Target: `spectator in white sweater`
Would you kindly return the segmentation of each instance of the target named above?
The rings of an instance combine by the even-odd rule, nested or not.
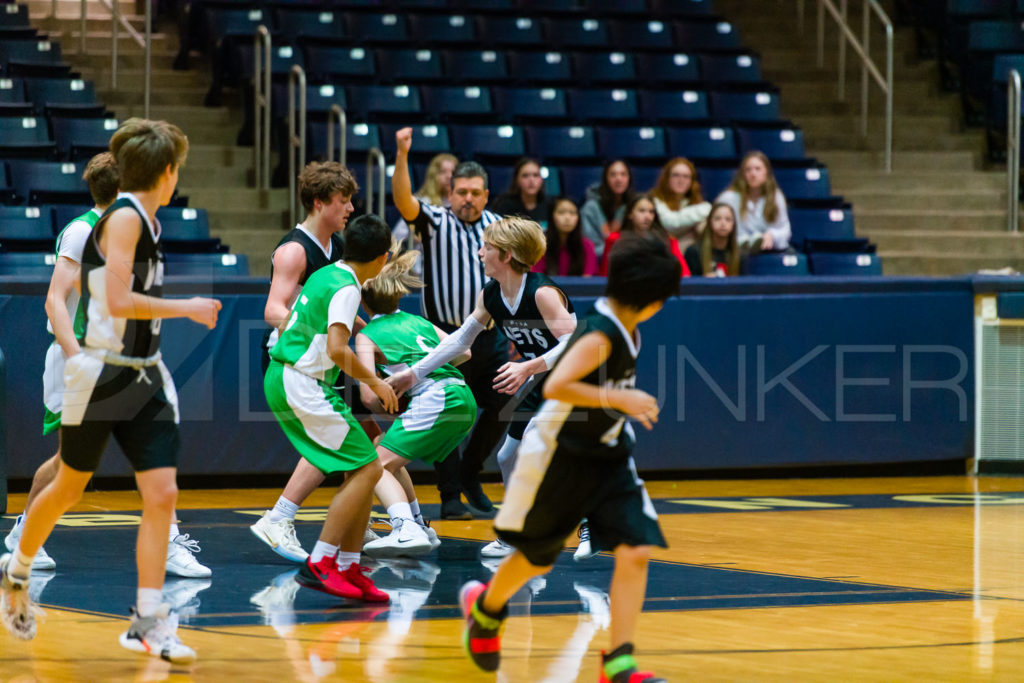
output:
[[[738,240],[744,253],[767,251],[784,251],[790,246],[791,230],[785,198],[777,184],[768,158],[761,151],[752,151],[744,156],[738,171],[729,187],[715,201],[731,205],[738,219]]]
[[[699,238],[711,209],[711,204],[703,199],[695,167],[687,158],[677,157],[667,162],[662,169],[655,187],[649,193],[653,200],[660,223],[672,237],[676,239],[682,252]]]

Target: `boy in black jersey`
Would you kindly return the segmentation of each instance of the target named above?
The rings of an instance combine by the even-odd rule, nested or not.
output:
[[[623,237],[612,249],[606,295],[580,323],[544,384],[545,403],[527,428],[495,527],[499,537],[517,549],[503,561],[489,584],[472,581],[463,586],[458,597],[466,620],[464,641],[468,656],[484,671],[497,671],[500,663],[500,632],[510,598],[530,579],[549,571],[567,539],[584,516],[589,519],[592,545],[616,554],[611,590],[611,649],[603,655],[601,681],[607,683],[661,682],[650,673],[638,672],[633,655],[633,635],[645,592],[649,547],[655,545],[667,548],[655,512],[630,455],[634,441],[629,416],[650,430],[659,415],[656,398],[634,387],[639,338],[636,326],[656,314],[668,297],[677,293],[682,267],[659,238],[639,235]]]
[[[188,150],[188,140],[177,126],[161,121],[129,119],[111,136],[110,151],[116,159],[122,192],[99,220],[85,243],[81,264],[82,306],[85,312],[84,332],[79,339],[81,350],[67,360],[61,426],[61,461],[55,479],[39,494],[26,514],[25,526],[16,552],[0,558],[0,622],[18,638],[29,639],[35,635],[35,607],[27,592],[31,561],[63,513],[76,503],[98,464],[112,434],[133,466],[143,505],[137,545],[138,587],[134,618],[119,640],[123,647],[180,664],[192,662],[197,656],[176,635],[177,619],[161,601],[168,536],[177,498],[176,469],[179,446],[177,398],[173,382],[159,352],[161,322],[167,318],[187,318],[213,329],[222,304],[210,298],[163,299],[163,259],[156,210],[170,201]]]

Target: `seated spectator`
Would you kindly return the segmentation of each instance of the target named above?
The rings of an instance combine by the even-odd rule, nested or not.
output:
[[[745,155],[738,171],[729,187],[716,199],[716,203],[726,203],[732,207],[737,217],[738,243],[743,254],[765,251],[787,251],[791,237],[791,230],[785,198],[777,184],[769,160],[762,152],[753,151]]]
[[[601,275],[607,275],[608,263],[608,256],[613,245],[624,233],[635,232],[642,234],[650,232],[658,235],[665,241],[671,252],[681,263],[683,277],[688,277],[690,272],[685,260],[680,252],[677,240],[671,237],[661,225],[657,216],[653,201],[647,195],[638,195],[626,206],[621,230],[610,233],[605,241],[601,266]]]
[[[740,269],[740,263],[735,214],[730,205],[723,203],[717,203],[712,208],[705,228],[699,241],[692,244],[685,250],[684,257],[691,274],[695,276],[704,275],[712,277],[738,276]]]
[[[590,276],[599,274],[598,263],[593,243],[583,236],[578,208],[570,198],[560,197],[551,201],[546,230],[547,250],[545,256],[532,268],[533,272],[538,272],[553,276]]]
[[[545,228],[548,216],[550,201],[545,197],[544,182],[541,175],[539,162],[531,158],[522,158],[515,164],[510,185],[495,201],[492,210],[502,216],[517,216],[531,219]]]
[[[710,202],[704,201],[694,165],[686,158],[678,157],[670,160],[662,169],[656,185],[649,193],[654,202],[660,223],[670,235],[678,240],[681,251],[685,251],[690,245],[696,242],[704,228],[711,206]]]
[[[427,200],[431,205],[448,207],[450,203],[449,195],[451,190],[451,184],[452,174],[458,162],[457,156],[447,153],[442,153],[434,156],[429,163],[421,186],[413,196]],[[392,230],[393,236],[401,242],[407,239],[409,235],[408,225],[403,219],[399,219]]]
[[[622,225],[626,207],[636,196],[633,187],[631,170],[624,160],[613,160],[606,163],[603,169],[601,181],[597,188],[588,188],[587,197],[581,211],[581,218],[584,236],[593,242],[597,256],[602,257],[605,239],[612,233],[619,231]]]

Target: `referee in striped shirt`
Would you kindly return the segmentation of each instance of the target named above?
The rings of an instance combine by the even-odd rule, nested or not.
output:
[[[412,128],[404,128],[396,132],[397,154],[392,190],[395,203],[402,216],[422,242],[425,286],[422,292],[423,317],[451,334],[473,311],[476,298],[487,280],[478,253],[482,246],[485,227],[501,217],[485,209],[489,196],[486,171],[476,162],[462,162],[452,173],[451,208],[433,206],[414,197],[408,168],[408,155],[412,142]],[[485,462],[501,440],[509,424],[499,418],[501,411],[511,397],[495,391],[493,382],[499,368],[508,361],[508,341],[495,327],[479,335],[471,347],[472,358],[460,366],[481,411],[470,438],[464,447],[461,462],[456,451],[435,465],[442,502],[442,517],[447,519],[470,518],[470,513],[460,500],[460,489],[472,507],[483,513],[493,512],[494,507],[481,488],[479,474]]]

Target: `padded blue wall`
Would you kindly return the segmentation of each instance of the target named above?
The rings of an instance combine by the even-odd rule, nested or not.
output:
[[[970,279],[764,279],[686,282],[681,297],[670,300],[660,314],[643,326],[638,385],[662,399],[661,419],[653,431],[640,433],[636,457],[640,469],[689,469],[902,462],[968,458],[972,453],[974,421],[973,287]],[[267,409],[262,392],[258,351],[266,284],[252,279],[217,286],[224,305],[216,330],[210,332],[188,321],[170,320],[164,324],[163,354],[177,382],[182,411],[184,445],[179,469],[183,474],[290,473],[296,457]],[[45,283],[6,285],[0,280],[0,345],[7,357],[7,434],[9,478],[26,478],[56,447],[55,437],[41,437],[41,373],[47,344],[43,298]],[[588,309],[601,288],[600,282],[571,280],[565,284],[580,313]],[[130,473],[122,457],[106,457],[99,472],[105,476]],[[203,285],[170,284],[171,293],[203,293]],[[402,307],[417,310],[417,300],[411,297]]]

